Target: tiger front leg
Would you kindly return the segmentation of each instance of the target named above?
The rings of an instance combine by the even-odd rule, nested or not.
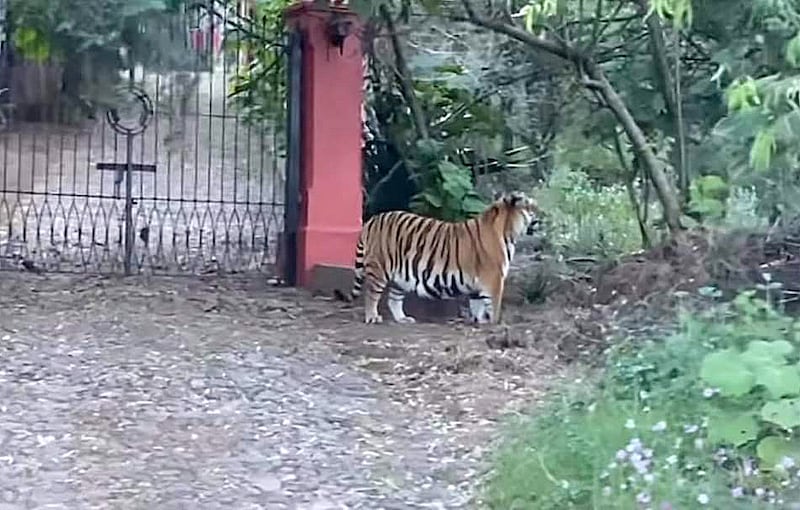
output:
[[[491,301],[490,322],[495,324],[500,323],[501,311],[504,289],[504,280],[501,276],[491,285],[490,289]]]
[[[403,308],[405,293],[401,290],[390,286],[388,298],[388,306],[395,322],[407,324],[415,323],[416,321],[414,317],[406,315]]]

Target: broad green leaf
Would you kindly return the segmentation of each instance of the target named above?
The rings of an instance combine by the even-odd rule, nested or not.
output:
[[[794,396],[800,394],[800,375],[796,366],[773,366],[761,366],[756,371],[756,383],[765,387],[774,399],[786,396]]]
[[[708,384],[713,387],[719,388],[721,394],[725,396],[743,396],[751,390],[755,382],[755,376],[748,368],[737,351],[733,348],[708,354],[703,360],[700,372],[701,378]]]
[[[422,193],[422,197],[425,201],[433,206],[433,207],[438,208],[442,207],[443,203],[441,197],[429,192]]]
[[[784,399],[768,402],[762,407],[761,416],[763,420],[779,425],[785,429],[790,430],[800,425],[800,399]]]
[[[486,208],[486,204],[478,198],[473,196],[467,196],[464,200],[462,208],[466,212],[470,214],[476,214],[482,212]]]
[[[758,456],[762,461],[761,469],[768,469],[780,464],[785,457],[789,457],[800,461],[800,445],[796,440],[792,440],[779,436],[772,435],[762,438],[759,442],[756,449]]]
[[[710,417],[708,425],[708,435],[710,440],[716,443],[732,444],[735,446],[740,446],[757,438],[759,429],[758,421],[750,414],[741,413],[737,414],[731,413],[721,412]]]
[[[772,341],[751,341],[748,345],[748,349],[764,350],[769,352],[777,359],[784,359],[794,353],[795,348],[791,343],[785,340],[776,340]]]

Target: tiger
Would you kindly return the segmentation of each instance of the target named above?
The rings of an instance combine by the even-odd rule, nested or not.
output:
[[[417,319],[404,313],[404,295],[416,293],[420,297],[432,299],[451,299],[468,295],[471,321],[478,323],[499,323],[506,276],[515,252],[515,244],[524,232],[533,234],[539,224],[540,210],[535,201],[522,192],[516,191],[498,196],[479,216],[459,222],[444,221],[406,211],[395,210],[376,214],[366,221],[361,230],[355,252],[355,278],[349,298],[338,292],[337,297],[346,300],[353,300],[360,296],[366,283],[364,302],[364,322],[368,324],[380,323],[384,321],[378,310],[379,300],[388,287],[388,308],[395,322],[407,324],[415,323]]]

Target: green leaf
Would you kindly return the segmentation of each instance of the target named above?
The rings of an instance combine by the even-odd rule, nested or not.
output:
[[[746,413],[735,414],[724,412],[720,412],[709,417],[708,430],[709,439],[715,443],[732,444],[737,447],[742,445],[757,438],[759,430],[758,423],[752,414]]]
[[[421,194],[423,199],[429,204],[433,206],[434,208],[438,208],[442,207],[443,203],[442,198],[430,192],[426,191]]]
[[[449,199],[459,205],[469,190],[461,183],[457,181],[453,180],[445,180],[442,184],[442,188],[447,194]]]
[[[796,366],[765,366],[759,368],[756,373],[756,383],[765,387],[773,398],[778,398],[788,396],[794,396],[800,394],[800,375]]]
[[[700,372],[701,378],[707,383],[713,387],[719,388],[721,394],[725,396],[741,396],[747,394],[752,388],[755,382],[755,376],[747,367],[736,350],[732,349],[709,353],[703,360]]]
[[[796,34],[787,44],[785,52],[785,57],[788,64],[793,67],[798,67],[798,64],[800,64],[800,33]]]
[[[756,449],[758,456],[762,461],[762,469],[769,469],[780,464],[785,457],[789,457],[800,461],[800,445],[795,441],[779,436],[772,435],[765,437],[759,441]]]
[[[465,212],[471,215],[480,213],[484,211],[487,205],[479,198],[475,196],[467,196],[464,200],[462,207]]]
[[[762,408],[761,413],[761,417],[766,421],[779,425],[785,429],[790,430],[800,425],[800,399],[782,399],[780,400],[767,402]]]
[[[747,348],[743,355],[750,359],[759,359],[780,362],[785,362],[787,357],[794,352],[794,348],[792,344],[785,340],[766,341],[762,340],[755,340],[748,343]]]
[[[754,141],[751,147],[749,158],[750,165],[757,171],[764,171],[768,169],[771,163],[772,157],[776,150],[776,141],[771,129],[763,129],[758,132]]]

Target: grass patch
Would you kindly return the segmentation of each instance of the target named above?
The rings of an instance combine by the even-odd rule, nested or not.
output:
[[[800,445],[796,438],[800,417],[788,412],[768,414],[764,409],[789,408],[800,402],[799,326],[750,292],[730,304],[716,305],[704,313],[682,314],[678,331],[664,339],[616,345],[601,375],[580,384],[573,382],[553,393],[547,405],[510,426],[504,443],[496,454],[493,474],[485,490],[488,508],[509,510],[729,508],[735,509],[780,508],[786,501],[798,501]]]

